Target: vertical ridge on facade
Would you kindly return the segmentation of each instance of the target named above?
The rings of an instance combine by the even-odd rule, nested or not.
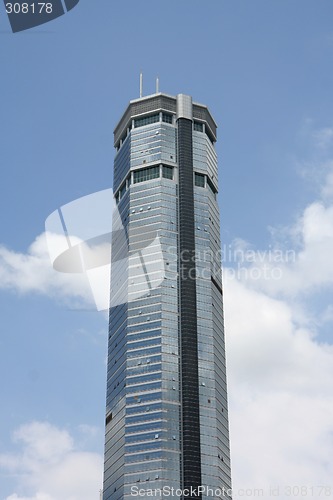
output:
[[[178,157],[179,177],[178,186],[179,198],[178,202],[179,210],[179,264],[180,274],[179,278],[180,298],[180,332],[181,354],[181,392],[182,404],[181,408],[182,428],[182,467],[183,489],[197,488],[201,483],[200,430],[199,399],[197,318],[196,295],[196,284],[194,212],[192,129],[192,121],[185,118],[178,118]]]

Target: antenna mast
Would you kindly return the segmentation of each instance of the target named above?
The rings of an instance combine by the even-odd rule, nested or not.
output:
[[[141,70],[140,75],[140,98],[142,98],[143,94],[143,74]]]

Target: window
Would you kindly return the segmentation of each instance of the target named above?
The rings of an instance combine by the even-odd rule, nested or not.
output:
[[[126,182],[125,182],[120,189],[120,199],[122,198],[126,191]]]
[[[205,175],[197,173],[195,173],[195,186],[201,187],[205,187]]]
[[[167,113],[162,113],[162,120],[163,122],[172,124],[172,115]]]
[[[209,139],[213,145],[215,143],[215,139],[208,126],[206,126],[205,129],[206,134]]]
[[[163,178],[171,179],[172,181],[173,177],[173,167],[163,165],[162,170],[162,174]]]
[[[159,113],[156,114],[140,118],[135,119],[134,122],[134,127],[136,128],[154,123],[159,122]]]
[[[203,131],[203,124],[199,122],[195,121],[194,120],[193,128],[194,126],[194,131],[204,132]]]
[[[214,185],[209,178],[208,176],[207,178],[207,183],[209,187],[213,193],[214,195],[218,192],[217,191]]]
[[[153,167],[149,167],[134,171],[134,175],[133,180],[134,184],[137,183],[157,178],[159,178],[160,175],[159,170],[159,166],[155,166]]]

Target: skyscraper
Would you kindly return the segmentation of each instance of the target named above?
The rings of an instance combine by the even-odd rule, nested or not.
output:
[[[107,394],[104,487],[103,500],[120,500],[132,498],[145,491],[154,490],[156,498],[168,498],[162,491],[185,490],[184,498],[215,498],[211,491],[224,488],[224,498],[230,498],[231,485],[222,293],[219,208],[217,203],[218,181],[217,159],[215,150],[216,124],[206,106],[192,102],[192,97],[181,94],[175,97],[159,93],[131,101],[114,132],[116,154],[114,166],[114,194],[117,204],[117,212],[113,220]]]

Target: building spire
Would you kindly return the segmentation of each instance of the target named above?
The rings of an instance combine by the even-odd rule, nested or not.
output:
[[[156,94],[160,93],[159,92],[159,77],[157,77],[156,80]]]
[[[142,98],[143,94],[143,74],[141,70],[140,75],[140,98]]]

